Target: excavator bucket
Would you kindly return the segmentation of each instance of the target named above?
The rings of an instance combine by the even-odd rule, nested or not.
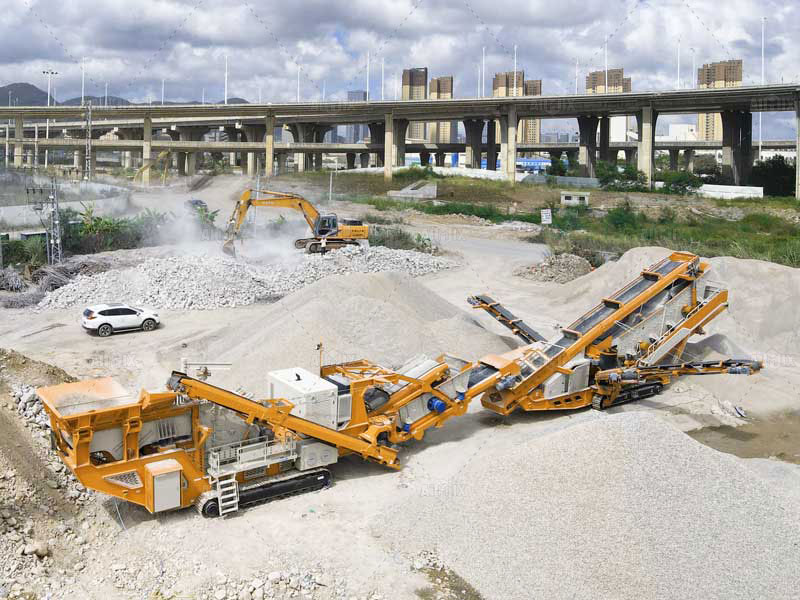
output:
[[[223,243],[222,248],[223,252],[228,255],[235,258],[236,257],[236,253],[235,249],[234,240],[230,239],[232,240],[227,240]]]

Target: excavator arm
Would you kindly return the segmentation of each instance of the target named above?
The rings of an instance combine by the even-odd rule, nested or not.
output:
[[[248,188],[242,194],[236,205],[227,225],[223,250],[226,254],[235,255],[234,242],[246,217],[248,211],[251,206],[258,206],[280,208],[289,208],[302,214],[313,233],[320,213],[308,200],[299,195],[265,190],[259,190],[259,197],[254,197],[255,191]]]

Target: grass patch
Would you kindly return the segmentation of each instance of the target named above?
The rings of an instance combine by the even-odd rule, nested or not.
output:
[[[710,199],[717,207],[731,207],[759,209],[769,208],[784,209],[792,209],[800,212],[800,202],[792,196],[766,196],[762,198],[744,198],[722,199]]]
[[[386,225],[399,225],[404,223],[404,219],[401,217],[385,216],[378,214],[368,214],[362,217],[362,221],[369,224]]]
[[[413,234],[397,226],[388,227],[380,226],[370,227],[369,234],[369,241],[371,246],[382,246],[394,249],[411,250],[429,253],[434,253],[435,249],[433,243],[429,238],[418,233]]]
[[[639,246],[661,246],[678,250],[684,250],[708,257],[728,256],[763,260],[800,268],[800,227],[777,216],[765,213],[751,213],[739,221],[710,218],[693,218],[684,223],[650,218],[626,205],[610,210],[603,218],[594,218],[587,214],[574,213],[562,218],[569,222],[570,227],[560,227],[561,211],[558,219],[554,218],[554,225],[566,231],[562,233],[550,230],[527,239],[532,242],[549,244],[558,252],[571,252],[585,257],[594,265],[607,253],[618,254]]]

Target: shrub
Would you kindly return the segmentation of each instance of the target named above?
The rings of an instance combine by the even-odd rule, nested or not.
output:
[[[379,246],[395,249],[413,250],[424,252],[433,253],[435,249],[432,242],[429,238],[418,233],[412,234],[405,230],[399,227],[386,227],[378,226],[369,228],[369,239],[370,245]]]
[[[686,195],[695,194],[704,181],[698,176],[686,171],[666,171],[662,173],[662,179],[664,183],[662,190],[665,194],[682,195]]]
[[[646,179],[644,173],[636,169],[636,166],[627,163],[621,168],[614,163],[602,161],[598,161],[595,168],[595,174],[601,186],[604,190],[617,191],[643,191],[647,190],[645,183]]]

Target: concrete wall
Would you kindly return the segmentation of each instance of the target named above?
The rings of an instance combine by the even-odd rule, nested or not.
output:
[[[554,176],[555,182],[558,186],[585,188],[599,188],[600,184],[598,179],[589,177],[580,177]],[[526,183],[547,184],[554,177],[545,175],[527,175],[521,180]]]
[[[701,197],[725,199],[742,198],[763,198],[763,188],[759,187],[745,186],[719,185],[704,184],[697,190],[697,195]],[[663,182],[655,182],[654,189],[659,189],[663,187]]]

